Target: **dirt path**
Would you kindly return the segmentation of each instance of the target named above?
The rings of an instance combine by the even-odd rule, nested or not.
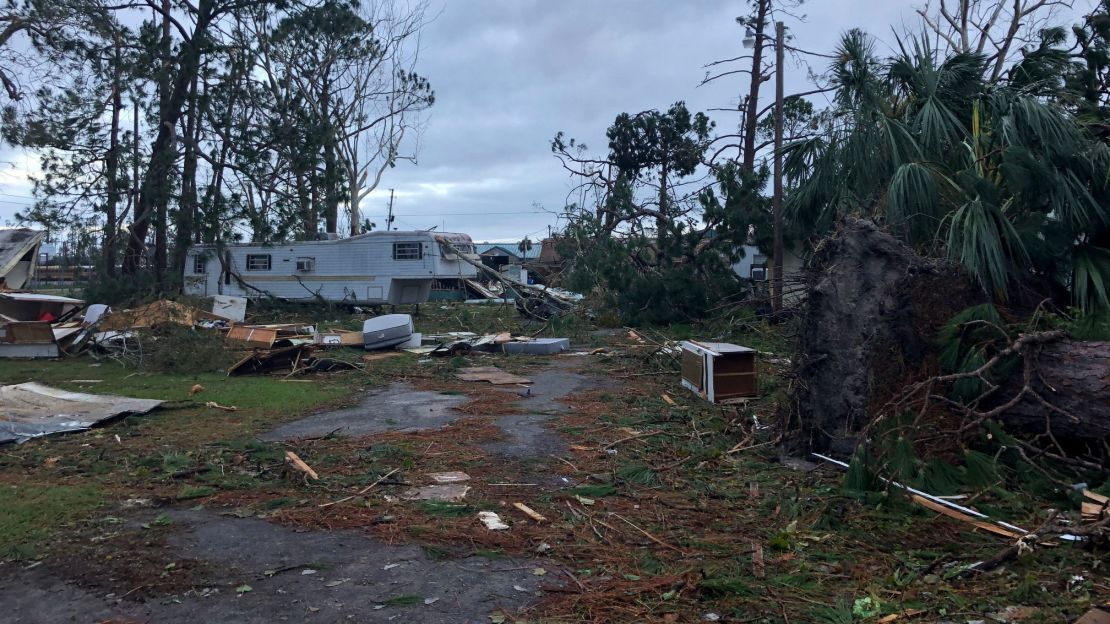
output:
[[[356,531],[305,531],[282,527],[262,519],[237,517],[183,506],[169,509],[113,510],[123,526],[113,525],[94,541],[128,530],[138,536],[110,555],[115,563],[44,561],[41,565],[0,567],[0,604],[4,605],[3,621],[34,623],[121,621],[180,622],[262,622],[289,621],[330,622],[486,622],[493,612],[518,609],[542,597],[541,585],[558,585],[566,580],[533,572],[551,563],[541,558],[485,557],[471,554],[436,556],[418,544],[392,545]],[[314,415],[276,428],[260,437],[274,441],[324,435],[371,436],[375,433],[437,428],[470,417],[454,409],[465,397],[415,390],[402,384],[374,390],[357,407]],[[522,393],[518,413],[496,418],[504,438],[480,445],[487,454],[531,463],[539,481],[557,487],[543,467],[566,445],[546,424],[568,407],[558,400],[605,382],[580,372],[577,358],[561,358],[533,376],[532,389],[512,388],[501,391]],[[192,577],[175,591],[151,591],[126,575],[127,559],[166,561],[163,576],[188,561]]]

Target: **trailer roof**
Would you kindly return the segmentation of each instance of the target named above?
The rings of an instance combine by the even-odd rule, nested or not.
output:
[[[0,276],[6,275],[12,270],[22,257],[39,245],[45,234],[44,232],[27,228],[0,228]]]
[[[261,247],[272,248],[285,247],[293,245],[313,245],[346,244],[357,241],[375,238],[386,238],[401,239],[411,237],[431,237],[442,236],[460,242],[470,241],[469,235],[462,233],[442,232],[427,230],[410,230],[406,231],[392,230],[381,230],[343,238],[324,240],[300,240],[257,243],[250,242],[246,243],[224,243],[225,247],[233,248],[238,247]],[[199,244],[190,247],[194,249],[202,249],[215,247],[215,244]]]

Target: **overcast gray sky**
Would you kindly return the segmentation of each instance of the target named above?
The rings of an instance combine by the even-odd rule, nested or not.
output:
[[[747,7],[744,1],[640,0],[449,0],[423,35],[419,71],[429,78],[438,96],[421,135],[418,165],[404,163],[387,173],[380,188],[363,203],[363,213],[383,226],[390,188],[396,189],[394,208],[399,228],[428,228],[469,233],[477,240],[516,240],[541,237],[557,223],[553,214],[563,207],[572,182],[550,152],[550,140],[560,129],[601,154],[606,146],[604,132],[618,113],[666,107],[680,99],[693,110],[735,106],[745,77],[738,75],[698,89],[707,62],[741,54],[742,29],[733,21]],[[912,10],[920,0],[809,0],[797,10],[807,16],[802,22],[783,15],[798,47],[821,52],[830,52],[843,30],[860,26],[884,42],[891,41],[892,26],[901,32],[903,23],[917,27]],[[26,170],[34,167],[34,156],[0,150],[0,161],[7,161],[0,173],[0,222],[9,221],[19,206],[31,202]],[[807,89],[805,69],[788,60],[787,93]],[[736,114],[710,113],[722,130],[736,125]],[[824,70],[827,60],[813,59],[815,68]]]

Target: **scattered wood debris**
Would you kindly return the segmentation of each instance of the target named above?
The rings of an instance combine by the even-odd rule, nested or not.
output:
[[[547,522],[547,518],[540,514],[525,504],[520,502],[514,502],[513,506],[537,522]]]
[[[314,480],[319,480],[319,474],[301,459],[297,454],[292,451],[285,451],[286,464],[303,473]]]

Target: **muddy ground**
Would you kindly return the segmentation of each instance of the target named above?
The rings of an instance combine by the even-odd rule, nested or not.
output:
[[[474,354],[463,359],[399,356],[360,370],[303,377],[140,374],[86,359],[0,368],[4,384],[32,379],[69,389],[168,399],[170,404],[144,417],[125,418],[97,429],[0,448],[0,622],[469,622],[473,623],[686,622],[869,624],[873,622],[1069,622],[1110,596],[1110,585],[1100,551],[1071,545],[1037,550],[989,574],[967,577],[962,570],[1005,549],[1011,542],[923,508],[892,492],[847,492],[840,468],[779,457],[773,422],[784,384],[774,357],[760,363],[762,397],[742,406],[713,406],[679,388],[676,363],[652,341],[607,335],[610,355],[514,356]],[[1038,526],[1047,512],[1023,493],[998,480],[983,487],[953,489],[998,517],[1022,526]],[[532,379],[530,387],[463,382],[454,377],[459,367],[491,365]],[[446,470],[469,474],[462,501],[412,500]],[[320,473],[317,481],[287,467],[285,451],[293,451]],[[494,511],[510,528],[491,531],[478,520],[480,511]],[[731,337],[769,353],[779,347],[757,341],[765,334]],[[204,407],[206,400],[241,408],[234,413]],[[537,522],[513,505],[521,502],[545,518]],[[206,387],[196,398],[188,394],[194,383]],[[1057,508],[1074,513],[1062,497]]]
[[[118,585],[106,570],[63,559],[24,566],[0,566],[0,604],[4,605],[3,621],[34,623],[120,621],[163,622],[272,622],[276,621],[363,622],[481,622],[502,610],[515,611],[542,596],[541,585],[560,585],[569,581],[541,557],[435,556],[416,544],[396,545],[352,530],[316,531],[284,527],[265,520],[204,509],[171,506],[161,513],[150,509],[122,510],[106,532],[88,538],[110,540],[114,534],[153,529],[139,549],[156,547],[168,573],[176,574],[177,562],[188,562],[189,577],[183,592],[156,596],[138,603],[127,598],[145,587]],[[490,389],[518,396],[515,411],[493,420],[501,435],[480,445],[492,461],[501,456],[528,461],[529,470],[516,476],[536,482],[535,493],[558,485],[548,464],[567,446],[546,422],[569,407],[561,401],[573,393],[604,385],[604,380],[577,372],[582,358],[564,358],[532,375],[533,386]],[[365,392],[355,407],[320,412],[279,426],[257,436],[262,441],[291,441],[316,437],[364,438],[376,433],[424,431],[475,418],[455,409],[467,400],[467,396],[418,390],[407,384],[396,382]],[[106,555],[125,567],[131,554],[127,543]]]

